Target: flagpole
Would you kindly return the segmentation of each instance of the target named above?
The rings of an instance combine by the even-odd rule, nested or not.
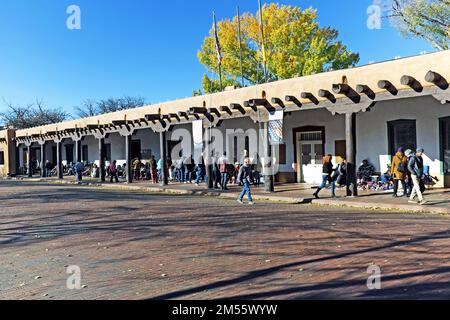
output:
[[[240,54],[240,65],[241,79],[241,83],[242,87],[244,87],[244,83],[243,66],[243,60],[242,45],[241,32],[240,13],[239,6],[237,6],[238,27],[238,39]]]
[[[219,63],[218,67],[219,75],[219,79],[220,91],[223,91],[222,76],[221,64]]]
[[[223,91],[222,77],[221,62],[222,58],[221,54],[221,50],[218,35],[217,23],[216,20],[215,11],[213,11],[213,22],[214,34],[216,46],[217,53],[218,59],[218,65],[219,79],[220,91]]]
[[[264,34],[263,17],[263,13],[262,9],[261,0],[258,0],[260,15],[260,25],[261,43],[261,47],[263,59],[264,75],[264,81],[267,82],[267,67],[266,58],[265,45]]]

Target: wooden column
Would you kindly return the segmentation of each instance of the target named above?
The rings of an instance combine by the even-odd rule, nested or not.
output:
[[[106,181],[106,177],[105,158],[105,138],[100,138],[99,141],[99,174],[101,182],[105,182]]]
[[[44,177],[45,169],[45,142],[44,140],[41,144],[40,142],[41,150],[41,156],[40,163],[41,177]]]
[[[31,151],[31,143],[27,145],[27,167],[28,171],[27,175],[30,179],[33,175],[32,166]]]
[[[82,161],[82,157],[81,150],[82,152],[81,140],[76,140],[75,143],[75,160],[76,162],[80,162]]]
[[[132,162],[131,155],[131,148],[132,138],[132,134],[130,134],[125,136],[125,145],[126,165],[126,169],[125,167],[127,183],[132,183],[133,181],[132,165],[131,160]]]
[[[57,175],[58,179],[63,179],[63,175],[62,156],[62,145],[61,141],[55,141],[56,145],[57,159]]]
[[[347,196],[354,197],[358,196],[357,182],[356,171],[356,113],[345,113],[346,135],[346,147],[347,169]]]
[[[272,157],[272,153],[269,136],[269,126],[268,122],[262,122],[263,133],[263,137],[264,155],[265,163],[263,168],[264,182],[264,188],[265,192],[274,193],[274,180],[272,164],[273,165]]]
[[[212,168],[213,164],[212,163],[212,155],[211,144],[212,140],[211,135],[211,127],[210,127],[206,129],[207,131],[207,137],[205,152],[205,168],[207,179],[207,188],[211,190],[214,186],[213,172]]]
[[[162,187],[168,185],[168,178],[167,157],[167,139],[166,132],[160,132],[160,152],[162,165],[161,172],[161,179],[160,183]]]

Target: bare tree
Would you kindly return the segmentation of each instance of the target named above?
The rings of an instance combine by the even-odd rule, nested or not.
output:
[[[35,103],[26,105],[26,106],[15,105],[10,102],[5,102],[8,110],[4,112],[0,113],[0,118],[6,127],[9,127],[17,129],[23,129],[40,126],[61,122],[67,120],[70,116],[68,113],[60,109],[52,109],[44,106],[43,102],[38,99]]]
[[[114,112],[136,108],[144,106],[146,103],[145,98],[137,97],[126,96],[118,99],[116,98],[110,98],[97,101],[90,99],[86,100],[82,102],[81,106],[76,107],[77,115],[81,117],[87,117]]]
[[[94,100],[90,99],[87,99],[82,102],[81,106],[76,107],[76,111],[78,116],[82,118],[92,117],[93,116],[97,115],[97,110],[96,103]]]

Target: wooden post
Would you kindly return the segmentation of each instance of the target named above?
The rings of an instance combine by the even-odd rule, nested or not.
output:
[[[161,163],[162,161],[161,168],[161,179],[160,183],[162,187],[168,185],[168,177],[167,156],[167,145],[166,132],[164,131],[165,132],[160,132],[160,145]]]
[[[62,148],[61,141],[57,141],[59,142],[56,142],[57,162],[57,175],[58,179],[63,179],[63,174],[62,157]]]
[[[31,154],[31,143],[27,145],[27,158],[28,174],[27,174],[30,179],[33,175],[32,163]]]
[[[213,170],[212,165],[213,167],[212,159],[211,140],[212,140],[211,135],[211,127],[210,127],[205,130],[207,130],[207,134],[208,140],[206,141],[205,156],[205,168],[207,179],[207,188],[211,189],[214,187]]]
[[[45,145],[45,141],[44,141],[40,144],[41,148],[41,155],[40,164],[41,176],[42,178],[45,177]]]
[[[264,186],[265,192],[274,193],[274,180],[272,164],[273,165],[272,157],[272,153],[269,136],[269,126],[268,122],[263,122],[263,135],[264,139],[263,143],[264,147],[264,154],[265,162],[263,170],[264,178]]]
[[[99,141],[99,166],[100,178],[101,182],[105,182],[106,181],[106,177],[105,158],[105,138],[100,138]]]
[[[130,134],[126,136],[125,137],[125,144],[126,164],[126,168],[125,168],[127,183],[132,183],[133,181],[132,165],[131,160],[132,162],[131,155],[131,151],[132,135]]]
[[[81,145],[81,140],[77,140],[76,142],[75,140],[75,151],[76,155],[75,160],[76,162],[80,162],[82,161],[81,148],[82,148]]]
[[[347,168],[347,196],[354,197],[358,196],[357,182],[356,171],[356,113],[346,113],[345,117],[346,129],[346,146]]]

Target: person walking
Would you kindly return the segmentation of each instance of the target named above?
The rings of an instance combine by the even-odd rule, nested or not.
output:
[[[242,191],[238,200],[237,199],[238,203],[243,204],[243,199],[245,195],[248,195],[249,205],[254,205],[253,198],[252,198],[250,186],[253,179],[252,174],[252,169],[250,164],[250,160],[251,159],[247,158],[244,161],[244,165],[241,167],[238,175],[238,179],[239,183],[243,185],[243,187]]]
[[[199,186],[201,180],[205,181],[205,176],[206,170],[203,156],[202,156],[195,168],[196,178],[196,183],[195,181],[196,186]]]
[[[403,148],[399,148],[396,154],[393,158],[390,171],[390,175],[394,180],[394,192],[393,196],[394,198],[398,197],[398,187],[401,182],[404,192],[404,197],[407,197],[406,181],[405,183],[407,173],[408,161],[407,157],[405,156]]]
[[[133,171],[134,179],[136,180],[140,180],[140,176],[141,162],[139,158],[137,158],[133,161],[132,165],[133,167]]]
[[[152,155],[149,164],[149,169],[151,177],[152,183],[153,184],[158,184],[158,177],[157,162],[154,155]]]
[[[216,154],[216,155],[212,157],[212,170],[213,184],[213,188],[215,189],[219,189],[218,185],[221,183],[221,175],[218,163],[218,154]]]
[[[412,203],[418,203],[421,205],[424,205],[428,202],[424,200],[420,185],[420,181],[423,175],[424,171],[424,164],[422,156],[423,156],[424,150],[423,148],[418,148],[415,155],[410,158],[408,165],[408,170],[410,171],[413,184],[413,186],[409,202]],[[417,195],[419,203],[415,200]]]
[[[185,166],[185,183],[187,183],[192,184],[193,176],[195,169],[195,163],[193,158],[191,154],[191,157],[187,158],[186,157]]]
[[[315,199],[319,199],[319,193],[325,188],[326,188],[328,181],[330,184],[331,188],[331,192],[332,198],[336,198],[335,191],[335,182],[332,178],[332,175],[334,171],[334,169],[332,161],[332,155],[327,155],[323,160],[322,180],[322,184],[314,194]]]
[[[220,181],[221,189],[222,191],[227,190],[228,190],[227,186],[228,180],[229,179],[228,176],[227,159],[226,152],[224,152],[222,156],[219,158],[218,163],[220,173],[221,177],[221,183]]]
[[[51,177],[52,174],[51,174],[53,167],[53,166],[50,162],[49,160],[46,160],[44,172],[44,177]]]
[[[113,183],[114,179],[117,184],[119,182],[118,177],[117,161],[115,159],[108,167],[108,173],[110,177],[110,183]]]
[[[77,162],[74,166],[74,171],[76,178],[76,179],[78,183],[82,182],[82,177],[84,169],[84,164],[80,162]]]

